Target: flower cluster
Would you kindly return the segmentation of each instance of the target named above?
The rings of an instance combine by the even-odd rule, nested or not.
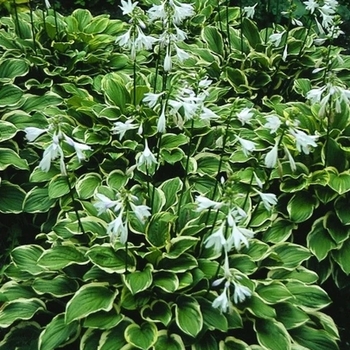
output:
[[[92,150],[90,146],[75,141],[70,137],[61,131],[55,131],[52,137],[52,142],[45,148],[42,159],[39,164],[39,168],[44,172],[48,172],[51,166],[51,162],[59,157],[60,170],[62,175],[67,175],[66,168],[64,160],[65,156],[61,144],[61,140],[70,146],[73,147],[79,162],[86,159],[85,154],[82,152]],[[24,130],[26,134],[26,139],[31,142],[35,141],[39,136],[43,134],[48,132],[50,128],[43,129],[35,127],[26,127]]]
[[[118,192],[115,200],[112,200],[103,194],[99,193],[95,194],[97,200],[94,205],[98,212],[98,215],[100,215],[108,210],[112,210],[116,216],[107,226],[107,233],[110,237],[111,244],[113,244],[119,239],[120,243],[125,244],[128,239],[128,222],[130,213],[133,213],[139,222],[144,223],[146,218],[151,215],[149,206],[141,204],[134,204],[138,202],[138,198],[131,194],[123,192]]]

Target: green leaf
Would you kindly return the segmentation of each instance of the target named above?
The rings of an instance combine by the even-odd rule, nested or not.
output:
[[[112,309],[114,300],[118,292],[117,288],[113,291],[107,286],[103,283],[91,283],[82,286],[76,293],[73,298],[68,301],[66,308],[65,316],[65,320],[68,324],[72,322],[83,318],[95,312],[103,310],[104,311],[109,311]]]
[[[284,243],[276,244],[273,250],[277,253],[279,258],[280,258],[281,264],[278,264],[288,269],[293,269],[299,266],[304,261],[308,259],[311,255],[310,251],[306,248],[300,245],[295,244],[287,242],[282,242]]]
[[[22,105],[21,109],[26,112],[28,113],[36,111],[41,111],[48,107],[57,106],[61,104],[62,104],[63,100],[61,96],[52,92],[48,92],[43,95],[38,96],[34,95],[27,94],[25,95],[26,99],[24,104]]]
[[[13,106],[19,103],[23,95],[23,91],[18,87],[15,85],[10,84],[12,85],[3,85],[0,90],[0,108]]]
[[[153,267],[151,264],[147,264],[143,271],[137,271],[131,272],[125,276],[124,280],[125,284],[133,295],[145,290],[151,286],[153,281],[152,274]]]
[[[315,198],[306,192],[297,192],[288,203],[287,208],[290,217],[293,222],[298,223],[306,221],[312,215],[317,202]]]
[[[2,285],[0,289],[0,302],[2,302],[14,300],[21,298],[31,298],[37,296],[31,287],[32,286],[27,286],[23,284],[20,284],[12,280],[10,280]]]
[[[259,31],[256,25],[253,21],[248,18],[244,18],[242,22],[242,26],[241,31],[242,29],[243,34],[247,39],[251,47],[254,48],[259,44],[262,42],[260,36]]]
[[[168,326],[172,319],[172,312],[170,307],[168,303],[162,300],[158,300],[154,301],[149,305],[144,306],[141,311],[141,315],[144,320],[151,322],[156,322],[154,323],[161,322],[164,326]]]
[[[118,170],[114,170],[108,174],[107,182],[108,186],[115,190],[119,190],[119,189],[124,187],[127,183],[128,182],[128,178],[122,171]]]
[[[172,206],[177,202],[178,198],[178,192],[182,189],[183,185],[182,181],[177,177],[164,181],[159,187],[159,188],[164,194],[166,201],[164,207],[165,210]]]
[[[197,171],[202,175],[216,176],[219,170],[220,159],[217,155],[209,153],[202,152],[197,154],[195,158],[197,162]]]
[[[8,59],[4,60],[0,63],[0,82],[5,83],[12,83],[16,77],[24,76],[28,73],[29,69],[28,63],[23,59],[7,58]]]
[[[33,283],[32,287],[38,295],[47,293],[57,297],[62,297],[67,296],[73,294],[78,290],[79,286],[76,280],[71,279],[64,276],[59,275],[52,279],[36,278]]]
[[[16,126],[9,122],[4,120],[0,120],[0,142],[12,139],[16,134],[18,130],[16,127]],[[10,149],[0,149],[2,152],[6,150],[10,151]],[[2,156],[0,156],[0,160],[3,162]]]
[[[334,259],[339,265],[344,272],[348,275],[350,274],[350,239],[347,239],[342,245],[340,249],[332,251],[332,255]]]
[[[166,212],[158,212],[152,216],[149,222],[146,227],[146,238],[149,243],[153,246],[159,248],[164,247],[170,239],[170,224],[169,219],[171,215]]]
[[[239,69],[228,67],[224,70],[225,77],[229,83],[234,89],[237,93],[244,92],[246,92],[249,87],[249,83],[247,78],[243,71]]]
[[[46,212],[52,207],[55,205],[56,201],[55,199],[51,199],[48,194],[48,188],[43,188],[35,187],[32,189],[26,194],[23,205],[23,211],[27,213],[41,213]]]
[[[282,242],[287,240],[290,236],[292,232],[296,225],[292,222],[288,220],[286,220],[282,218],[278,218],[277,220],[273,221],[272,225],[266,230],[263,233],[263,241],[267,242],[276,243]]]
[[[116,73],[109,73],[102,78],[101,85],[103,90],[109,102],[110,102],[115,106],[119,107],[121,110],[123,112],[130,101],[130,96],[125,86],[125,83],[121,77]]]
[[[71,181],[66,177],[68,176],[59,175],[53,178],[52,178],[48,185],[48,194],[51,199],[59,198],[70,192],[70,186],[68,182],[69,181]]]
[[[44,251],[43,247],[36,245],[23,245],[18,247],[17,247],[12,250],[11,255],[13,261],[16,265],[19,268],[23,271],[26,271],[33,275],[40,274],[44,270],[42,267],[38,266],[37,262],[40,257]]]
[[[153,276],[153,284],[154,286],[159,288],[168,293],[172,293],[176,291],[179,287],[179,280],[177,276],[174,272],[170,271],[157,271]]]
[[[0,170],[4,170],[10,166],[12,166],[18,169],[24,170],[28,170],[28,165],[26,161],[27,160],[22,159],[16,152],[11,149],[5,148],[0,148]],[[7,135],[6,137],[10,135],[8,134],[4,134]],[[0,128],[0,133],[1,131],[1,126]],[[1,138],[2,134],[0,134]]]
[[[291,281],[286,284],[286,286],[293,295],[295,299],[294,303],[300,305],[304,307],[309,307],[313,309],[319,309],[323,308],[327,306],[331,303],[331,300],[325,291],[318,286],[314,285],[307,285],[303,283],[295,281]]]
[[[345,171],[341,173],[339,173],[335,171],[330,171],[330,175],[329,186],[335,191],[339,194],[341,195],[349,191],[350,189],[350,173],[349,171]]]
[[[261,282],[257,288],[256,287],[256,291],[263,300],[268,304],[276,304],[280,302],[288,300],[293,298],[292,294],[289,291],[285,286],[285,285],[279,282],[275,281],[270,281],[272,282]]]
[[[140,325],[133,323],[129,325],[126,329],[124,333],[125,338],[129,344],[134,346],[139,349],[146,350],[150,349],[157,341],[157,328],[154,323],[145,322]]]
[[[41,310],[46,310],[45,303],[39,299],[33,298],[27,299],[21,298],[19,299],[10,301],[3,304],[0,313],[0,328],[6,328],[15,322],[19,320],[28,320],[32,318],[34,314]]]
[[[337,350],[338,347],[334,339],[326,332],[324,330],[316,329],[304,325],[294,330],[291,330],[290,333],[293,339],[299,344],[307,349],[312,350]]]
[[[179,236],[175,237],[170,240],[170,244],[168,246],[169,251],[166,253],[166,257],[171,258],[176,258],[183,254],[186,251],[198,243],[199,239],[200,238],[189,236]]]
[[[270,306],[268,306],[264,300],[257,295],[252,295],[251,297],[246,299],[242,304],[246,309],[250,311],[253,315],[259,318],[268,319],[272,319],[276,317],[276,313],[274,309]]]
[[[23,203],[25,199],[25,191],[20,187],[11,183],[3,180],[0,184],[0,213],[10,213],[17,214],[22,212]]]
[[[80,251],[74,246],[66,245],[57,245],[43,252],[37,263],[40,266],[56,271],[73,264],[80,264],[78,265],[86,264],[88,261],[84,254]]]
[[[277,313],[276,320],[280,322],[284,325],[287,330],[292,329],[300,326],[304,324],[310,319],[307,314],[307,313],[302,310],[294,305],[290,303],[277,303],[274,307]]]
[[[154,349],[157,350],[165,350],[163,349],[170,350],[181,350],[185,349],[185,346],[182,340],[181,336],[178,335],[173,333],[169,333],[168,330],[162,330],[158,332],[158,337],[156,342],[154,345]]]
[[[327,231],[323,225],[323,218],[320,218],[313,223],[312,228],[307,237],[307,245],[311,252],[316,256],[318,261],[321,261],[326,258],[329,252],[336,247],[336,244]]]
[[[136,262],[134,257],[128,253],[127,256],[125,251],[120,249],[116,251],[108,244],[104,245],[96,245],[92,247],[87,251],[86,256],[96,265],[101,269],[109,273],[124,273],[127,266],[128,271],[131,272],[135,270],[135,266]]]
[[[187,136],[183,134],[173,134],[167,133],[162,136],[161,143],[161,149],[171,150],[179,148],[179,146],[187,144],[189,141]]]
[[[208,48],[221,56],[223,56],[223,39],[217,28],[212,26],[204,26],[202,33],[203,40],[207,43],[208,47]]]
[[[257,333],[257,337],[259,342],[264,348],[276,350],[287,350],[291,349],[291,340],[289,335],[284,326],[279,322],[273,320],[261,319],[255,319],[254,322],[254,327]]]
[[[350,223],[350,211],[349,211],[347,206],[348,204],[348,198],[340,197],[338,197],[335,202],[334,205],[335,212],[339,219],[342,223],[344,225],[349,225]]]
[[[76,334],[79,330],[78,325],[80,324],[76,321],[66,325],[64,318],[66,314],[62,313],[55,316],[51,321],[44,329],[40,335],[39,342],[39,350],[55,349],[68,343],[71,339],[75,337]]]
[[[333,211],[327,213],[324,219],[324,225],[328,232],[331,237],[338,245],[345,241],[349,236],[349,228],[348,226],[343,224],[334,213]]]
[[[201,330],[203,326],[203,316],[201,312],[200,306],[194,298],[186,296],[180,296],[177,300],[175,306],[175,315],[176,323],[181,330],[185,333],[195,338]]]
[[[99,311],[92,314],[88,315],[84,321],[84,326],[85,328],[106,329],[110,329],[118,325],[124,318],[124,316],[116,311],[117,310],[113,309],[107,312],[103,311]]]
[[[203,318],[203,322],[209,329],[210,330],[219,330],[223,332],[227,332],[228,330],[228,322],[226,318],[218,308],[213,307],[211,302],[210,302],[204,298],[197,298],[198,303],[199,301],[201,311]]]
[[[223,347],[219,349],[222,350],[245,350],[249,349],[249,346],[243,341],[234,337],[230,336],[226,338]]]

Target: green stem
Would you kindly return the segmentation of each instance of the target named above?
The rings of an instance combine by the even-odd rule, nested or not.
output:
[[[30,10],[30,14],[31,28],[33,40],[33,45],[35,54],[37,54],[36,40],[35,35],[35,30],[33,14],[32,5],[32,1],[30,0],[29,4]]]
[[[19,23],[20,23],[19,20],[17,9],[17,5],[15,0],[13,0],[13,5],[15,13],[16,26],[18,33],[19,37],[22,38],[22,34],[21,29]]]

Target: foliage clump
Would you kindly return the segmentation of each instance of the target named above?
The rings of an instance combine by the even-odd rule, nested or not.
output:
[[[230,7],[211,0],[188,3],[173,0],[157,2],[144,1],[141,7],[129,0],[122,2],[121,11],[126,20],[112,20],[107,15],[93,16],[86,10],[79,9],[65,17],[49,7],[1,18],[0,25],[1,132],[0,165],[2,180],[0,188],[0,211],[8,233],[29,230],[37,240],[13,248],[2,272],[0,326],[3,339],[0,346],[22,349],[48,349],[78,347],[82,349],[258,349],[338,349],[338,328],[324,310],[332,301],[319,284],[331,278],[339,288],[348,288],[349,260],[349,220],[346,208],[350,177],[348,169],[349,97],[347,73],[350,61],[333,42],[341,33],[335,10],[336,1],[306,2],[302,12],[293,7],[283,13],[287,25],[268,26],[260,30],[254,20],[256,6]]]

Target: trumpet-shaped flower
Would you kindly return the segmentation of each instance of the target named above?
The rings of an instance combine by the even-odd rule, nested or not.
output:
[[[115,134],[119,135],[119,140],[123,140],[122,139],[127,131],[138,128],[139,127],[135,124],[133,124],[133,120],[128,120],[125,122],[124,123],[119,121],[114,123],[114,125],[112,129],[113,134]]]
[[[260,197],[266,210],[270,211],[271,210],[273,206],[277,204],[277,198],[275,194],[271,193],[263,193],[255,189],[255,190],[258,194]]]
[[[250,155],[248,154],[255,150],[255,147],[256,143],[252,141],[246,139],[240,138],[242,137],[237,136],[237,140],[240,142],[242,149],[242,150],[245,155],[246,156]]]
[[[123,211],[122,209],[116,219],[109,223],[107,229],[107,234],[111,236],[110,237],[111,243],[114,243],[119,237],[119,241],[123,244],[127,243],[128,233],[127,222],[123,220]]]
[[[303,151],[306,155],[310,153],[310,148],[313,147],[317,147],[316,141],[318,140],[318,136],[316,135],[308,135],[304,132],[300,130],[294,129],[290,129],[290,133],[295,137],[296,146],[299,152]]]
[[[242,245],[242,244],[248,247],[249,247],[249,243],[248,238],[252,238],[254,236],[254,232],[250,230],[245,228],[239,227],[234,223],[232,227],[231,233],[228,238],[227,241],[227,249],[229,252],[232,248],[233,245],[237,251],[239,251]]]
[[[98,200],[95,204],[94,202],[94,206],[98,211],[98,215],[100,215],[105,212],[109,209],[114,209],[114,211],[118,211],[120,210],[122,206],[122,202],[119,200],[112,200],[110,199],[106,196],[102,194],[98,193],[95,195]]]
[[[181,24],[183,20],[196,14],[195,13],[195,12],[192,5],[191,4],[181,3],[179,1],[173,0],[169,0],[169,4],[173,7],[173,21],[176,25]]]
[[[132,13],[136,6],[137,6],[138,2],[132,3],[132,1],[130,0],[124,1],[126,0],[121,0],[121,6],[118,6],[121,8],[123,16],[124,15],[128,15]]]
[[[245,108],[237,114],[237,117],[239,121],[240,121],[242,125],[249,124],[250,124],[250,121],[254,114],[251,112],[251,108],[247,108],[247,107]]]
[[[212,302],[212,307],[217,308],[222,312],[227,312],[228,309],[231,304],[228,294],[229,284],[229,282],[226,282],[224,288],[224,289],[220,295]]]
[[[274,44],[275,47],[278,47],[280,45],[284,32],[284,31],[280,33],[275,33],[270,35],[269,38],[270,42]]]
[[[244,301],[248,296],[249,298],[252,294],[249,288],[238,283],[234,282],[234,290],[233,299],[235,304],[237,304]]]
[[[161,113],[158,119],[157,125],[157,129],[158,133],[165,133],[166,131],[166,123],[165,108],[165,104],[163,104]]]
[[[134,203],[130,202],[130,205],[132,210],[136,216],[138,220],[142,223],[144,223],[146,218],[150,216],[151,215],[150,210],[151,208],[145,205],[135,205]]]
[[[158,100],[164,93],[165,92],[157,93],[153,93],[149,92],[144,95],[143,102],[149,106],[147,107],[153,108],[157,104]]]
[[[275,145],[272,148],[265,156],[265,158],[264,162],[266,167],[269,168],[274,168],[277,162],[278,158],[278,151],[279,139],[276,139]]]
[[[195,200],[197,205],[197,212],[200,212],[206,209],[212,208],[213,209],[219,209],[221,208],[223,204],[222,202],[218,202],[211,200],[208,198],[204,196],[198,195]]]
[[[303,1],[304,5],[306,5],[306,10],[310,11],[311,14],[315,13],[314,12],[319,6],[318,2],[314,0],[309,0],[307,1]]]
[[[142,165],[146,164],[146,166],[151,166],[152,164],[156,164],[157,162],[156,158],[149,148],[147,140],[145,140],[145,146],[144,150],[140,156],[138,160],[138,166],[142,166]]]
[[[225,222],[223,222],[220,227],[205,240],[204,243],[207,248],[213,247],[216,253],[220,253],[224,247],[225,247],[227,242],[225,238],[224,233]]]
[[[86,159],[85,155],[84,155],[83,151],[92,150],[91,147],[85,144],[79,143],[75,141],[71,138],[67,136],[64,134],[65,141],[71,146],[73,147],[76,153],[79,162]]]
[[[59,143],[59,141],[60,137],[56,134],[54,134],[52,143],[46,148],[43,154],[43,157],[39,164],[39,167],[42,171],[47,172],[49,171],[51,165],[51,161],[57,158],[58,156],[60,159],[60,169],[62,174],[66,176],[66,173],[64,161],[64,156],[63,151]]]
[[[24,130],[26,134],[26,139],[31,142],[33,141],[42,134],[48,131],[48,129],[43,129],[35,127],[26,127]]]
[[[249,18],[253,19],[255,12],[255,7],[257,6],[257,2],[255,5],[251,6],[247,6],[243,8],[243,12],[247,18]]]

